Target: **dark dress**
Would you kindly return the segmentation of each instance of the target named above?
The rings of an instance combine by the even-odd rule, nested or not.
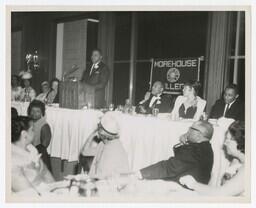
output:
[[[179,109],[179,117],[187,119],[191,119],[195,117],[194,116],[197,110],[197,107],[195,106],[189,106],[191,107],[187,108],[187,110],[185,113],[185,108],[184,104],[182,104]]]

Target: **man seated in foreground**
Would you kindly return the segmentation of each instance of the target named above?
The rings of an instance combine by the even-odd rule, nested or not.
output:
[[[90,166],[89,176],[93,177],[102,178],[110,177],[111,176],[122,173],[126,173],[130,171],[129,167],[128,158],[124,148],[119,138],[119,126],[115,118],[111,112],[104,114],[101,120],[96,131],[91,134],[87,140],[82,150],[82,156],[94,156],[91,167]],[[94,139],[97,135],[100,141],[98,145]]]
[[[50,183],[55,181],[49,171],[41,159],[41,154],[39,154],[36,148],[31,144],[33,140],[34,136],[33,123],[27,118],[23,118],[19,117],[12,120],[11,135],[12,142],[11,151],[11,161],[12,159],[11,166],[11,183],[12,191],[17,192],[40,185],[42,183]]]
[[[187,175],[191,175],[198,181],[205,184],[209,183],[212,168],[213,164],[213,151],[210,143],[213,133],[213,128],[211,124],[205,121],[197,121],[191,126],[186,134],[182,135],[180,139],[181,143],[174,146],[174,156],[169,158],[168,160],[157,162],[159,163],[154,164],[140,170],[136,175],[139,179],[160,179],[178,181],[181,176]]]
[[[163,95],[163,93],[164,87],[162,82],[158,81],[156,81],[153,85],[151,92],[147,92],[144,97],[144,98],[138,105],[136,109],[137,112],[140,113],[147,114],[151,114],[153,109],[154,108],[158,108],[160,113],[164,113],[171,112],[171,101],[172,99],[166,95]]]
[[[217,187],[206,185],[196,181],[192,176],[188,175],[180,178],[180,183],[197,192],[201,194],[207,195],[220,196],[234,196],[243,195],[245,190],[245,127],[244,122],[236,121],[230,125],[226,133],[225,141],[223,145],[227,155],[231,157],[232,161],[230,166],[224,175],[223,179],[224,178],[222,186],[215,186]],[[234,161],[238,161],[235,164]]]

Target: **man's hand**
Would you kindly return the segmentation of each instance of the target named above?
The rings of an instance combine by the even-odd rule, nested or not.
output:
[[[149,99],[151,94],[150,92],[146,92],[146,95],[145,93],[144,99],[145,101]]]
[[[139,107],[139,112],[145,114],[147,112],[145,108],[141,105]]]
[[[190,189],[194,190],[195,187],[197,183],[195,179],[190,175],[188,175],[181,177],[179,180],[179,181],[181,184],[186,186]]]
[[[179,139],[182,144],[187,144],[188,142],[187,136],[188,137],[187,133],[186,133],[182,135],[181,135]]]
[[[132,178],[142,180],[143,178],[140,171],[137,171],[133,172],[125,174],[120,174],[122,175],[126,175]]]

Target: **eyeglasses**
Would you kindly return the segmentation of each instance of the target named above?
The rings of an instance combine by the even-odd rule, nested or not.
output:
[[[202,132],[200,130],[193,127],[190,127],[189,130],[193,130],[201,133],[202,135]]]

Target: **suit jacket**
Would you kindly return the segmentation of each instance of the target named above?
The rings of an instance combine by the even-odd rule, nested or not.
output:
[[[153,107],[154,108],[158,108],[160,113],[164,113],[171,112],[171,109],[172,97],[171,97],[167,95],[163,95],[163,93],[160,97],[160,99],[155,100],[155,101],[151,107],[149,107],[151,99],[152,99],[154,95],[153,96],[152,92],[149,98],[149,99],[139,104],[138,105],[136,109],[137,112],[140,113],[139,108],[139,106],[143,106],[147,112],[146,113],[151,115]]]
[[[244,105],[240,100],[236,100],[227,111],[225,117],[228,118],[232,118],[232,119],[244,121],[245,112]],[[211,110],[210,117],[211,118],[217,119],[223,116],[224,110],[226,105],[223,99],[220,99],[216,101],[216,102],[213,106]]]
[[[94,68],[90,76],[90,73],[92,65],[93,64],[88,65],[84,71],[82,76],[81,81],[95,88],[95,106],[96,108],[100,108],[104,107],[105,103],[105,86],[107,85],[109,78],[109,70],[107,66],[102,62],[101,61],[98,65],[98,68]]]
[[[140,170],[142,177],[146,179],[161,179],[177,181],[178,182],[180,177],[187,175],[191,175],[198,181],[202,183],[206,184],[210,181],[211,172],[213,164],[213,153],[211,145],[207,140],[206,142],[196,143],[192,143],[184,145],[179,146],[174,148],[174,157],[170,157],[168,160],[162,161],[147,167]]]

